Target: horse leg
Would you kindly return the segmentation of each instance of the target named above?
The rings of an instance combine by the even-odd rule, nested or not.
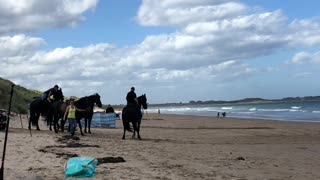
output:
[[[36,114],[36,128],[39,132],[40,131],[39,124],[40,113],[38,114]]]
[[[136,129],[137,128],[133,127],[133,133],[132,137],[134,140],[136,133]],[[134,125],[133,124],[133,126],[134,126]]]
[[[132,139],[136,138],[135,137],[135,134],[137,130],[137,122],[132,122],[133,127],[134,131],[133,132]]]
[[[82,133],[82,128],[80,120],[82,119],[77,119],[77,122],[79,126],[80,130],[82,136],[84,136],[83,131]]]
[[[83,119],[85,120],[85,126],[84,133],[87,133],[87,118]]]
[[[125,140],[125,136],[126,128],[124,127],[123,135],[122,139]]]
[[[125,135],[127,127],[126,125],[126,121],[123,117],[123,113],[122,115],[123,129],[123,134],[122,139],[125,140]]]
[[[30,114],[28,126],[28,129],[31,129],[31,122],[32,120],[30,119],[34,118],[34,116],[31,112]]]
[[[60,128],[59,122],[60,118],[58,117],[57,116],[57,121],[56,126],[57,124],[57,130],[61,129]]]
[[[141,140],[140,131],[140,126],[141,122],[138,122],[137,125],[137,131],[138,139]]]
[[[91,134],[91,124],[92,118],[88,118],[88,133]]]
[[[49,130],[52,131],[52,119],[50,117],[48,120]]]
[[[63,119],[62,117],[61,121],[60,125],[61,123],[61,132],[64,132],[64,128],[65,122]]]
[[[54,129],[55,133],[58,133],[57,125],[58,123],[58,118],[55,114],[53,118],[54,124]]]

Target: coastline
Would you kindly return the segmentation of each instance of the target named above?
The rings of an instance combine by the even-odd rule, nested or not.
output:
[[[123,131],[121,121],[117,119],[117,127],[113,129],[92,129],[93,135],[79,136],[78,130],[75,135],[81,139],[76,142],[79,146],[68,146],[72,140],[60,141],[67,133],[56,134],[47,130],[44,122],[40,123],[41,132],[32,130],[32,138],[28,129],[26,129],[27,121],[23,119],[23,130],[19,118],[11,118],[5,167],[5,179],[64,179],[64,173],[63,166],[67,156],[74,154],[81,156],[98,158],[107,157],[121,157],[127,162],[119,163],[106,163],[97,166],[96,171],[97,175],[96,179],[229,179],[320,179],[320,156],[320,123],[290,122],[263,120],[207,117],[201,116],[154,114],[149,113],[144,116],[141,126],[141,132],[142,140],[131,139],[131,134],[127,133],[126,140],[121,140]],[[1,143],[3,143],[3,131],[1,131]],[[2,144],[0,148],[2,153]]]

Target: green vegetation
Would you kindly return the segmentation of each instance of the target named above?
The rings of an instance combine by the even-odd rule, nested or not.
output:
[[[14,92],[13,96],[11,109],[13,113],[14,112],[24,114],[28,113],[28,106],[31,101],[33,101],[34,97],[40,97],[42,93],[39,91],[34,90],[30,90],[18,85],[17,84],[14,88]],[[14,84],[11,81],[0,78],[0,109],[4,109],[7,110],[8,108],[10,97],[11,85]]]

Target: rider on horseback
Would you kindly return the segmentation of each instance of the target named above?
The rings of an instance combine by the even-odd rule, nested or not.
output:
[[[51,102],[50,97],[56,93],[59,89],[59,87],[60,86],[56,85],[54,87],[49,89],[43,93],[42,99],[43,101],[48,100],[46,101],[50,103]]]
[[[137,97],[135,91],[134,93],[135,89],[134,87],[131,87],[131,91],[127,93],[126,99],[127,101],[127,105],[124,111],[131,112],[135,115],[137,116],[140,112],[140,107],[138,105],[139,103],[137,99]],[[130,132],[132,132],[132,130],[129,124],[126,124],[126,129]]]
[[[132,105],[136,106],[138,103],[137,97],[135,91],[134,93],[135,89],[134,87],[131,87],[131,91],[127,93],[126,100],[127,100],[127,104],[128,106]]]

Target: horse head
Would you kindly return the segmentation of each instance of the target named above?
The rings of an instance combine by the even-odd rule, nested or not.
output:
[[[145,94],[142,95],[137,98],[140,105],[141,106],[142,104],[143,109],[147,109],[147,98]]]
[[[98,93],[94,93],[96,94],[90,96],[89,99],[90,97],[93,103],[95,103],[100,109],[102,106],[102,104],[100,99],[100,95]]]

